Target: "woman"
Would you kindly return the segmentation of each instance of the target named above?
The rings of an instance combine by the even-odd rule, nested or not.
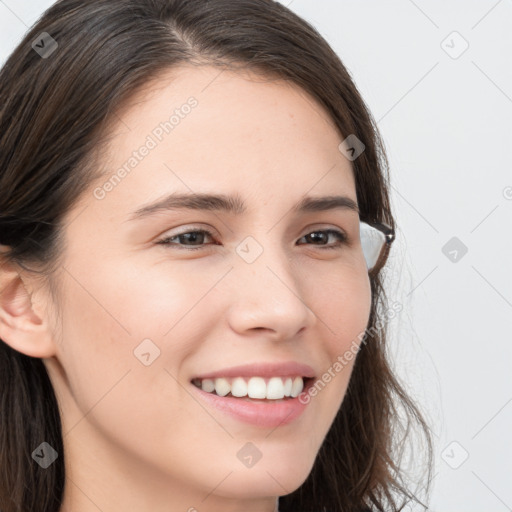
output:
[[[385,316],[390,314],[382,285],[382,271],[396,228],[388,198],[385,153],[371,116],[339,58],[312,27],[279,3],[263,0],[61,0],[51,7],[20,43],[0,72],[0,241],[2,252],[0,311],[1,418],[0,505],[1,511],[251,511],[255,512],[397,510],[414,497],[403,483],[395,443],[402,426],[397,407],[422,428],[431,458],[430,434],[421,414],[393,376],[385,355]]]

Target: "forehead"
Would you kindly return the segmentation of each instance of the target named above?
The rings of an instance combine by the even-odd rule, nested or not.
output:
[[[307,93],[292,82],[272,79],[246,72],[242,73],[224,70],[210,66],[183,66],[165,73],[150,82],[119,111],[109,139],[108,158],[100,185],[122,169],[122,179],[113,181],[113,189],[109,194],[117,201],[147,201],[160,196],[164,191],[209,192],[214,188],[225,193],[239,192],[245,198],[260,194],[266,197],[293,196],[295,204],[301,196],[317,193],[342,193],[355,199],[355,186],[351,164],[337,148],[343,139],[326,110]]]

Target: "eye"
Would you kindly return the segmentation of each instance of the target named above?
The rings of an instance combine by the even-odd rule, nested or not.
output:
[[[347,235],[343,232],[339,230],[333,229],[329,229],[325,230],[317,230],[310,233],[300,239],[306,238],[313,239],[311,240],[327,239],[329,235],[334,235],[338,241],[333,245],[327,245],[324,249],[335,249],[339,247],[348,243],[348,239]],[[318,234],[321,234],[321,237],[318,237]]]
[[[201,230],[195,230],[189,231],[159,240],[156,244],[161,244],[167,246],[177,246],[178,249],[183,250],[194,250],[201,249],[203,246],[194,247],[179,247],[180,244],[173,243],[172,240],[179,239],[183,239],[183,237],[187,237],[189,235],[193,235],[190,237],[184,239],[193,242],[197,240],[197,235],[201,235],[200,240],[206,235],[212,237],[212,233],[207,230]],[[185,246],[189,245],[186,242]]]
[[[205,246],[203,244],[196,246],[189,246],[189,242],[201,242],[205,236],[213,238],[212,232],[202,229],[200,230],[193,230],[181,233],[170,237],[165,237],[155,243],[169,247],[175,246],[174,248],[191,251],[200,249]],[[328,245],[324,244],[313,244],[322,246],[325,245],[324,249],[335,249],[347,244],[349,241],[347,235],[342,231],[334,229],[328,229],[324,230],[316,230],[311,232],[304,236],[298,240],[306,239],[314,241],[318,241],[327,240],[331,234],[337,239],[336,243]],[[177,239],[186,242],[185,244],[172,242]]]

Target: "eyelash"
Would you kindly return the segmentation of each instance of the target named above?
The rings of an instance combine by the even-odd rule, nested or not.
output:
[[[170,241],[181,236],[200,233],[201,234],[205,234],[213,238],[213,235],[210,231],[201,229],[202,230],[194,230],[188,231],[159,240],[157,243],[168,247],[175,246],[179,250],[193,251],[196,250],[201,249],[205,246],[202,245],[195,247],[186,246],[184,247]],[[344,232],[334,229],[326,229],[324,230],[316,230],[312,231],[303,237],[307,236],[313,233],[325,233],[335,235],[338,239],[338,243],[334,245],[324,246],[319,246],[324,249],[336,249],[343,245],[346,245],[349,241],[347,236]]]

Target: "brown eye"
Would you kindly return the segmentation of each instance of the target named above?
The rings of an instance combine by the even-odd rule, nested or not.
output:
[[[346,234],[338,230],[332,229],[326,230],[317,230],[310,233],[301,238],[307,238],[310,240],[316,241],[327,240],[329,235],[333,235],[338,239],[338,243],[324,247],[326,249],[333,249],[337,248],[341,245],[346,244],[348,240]],[[313,244],[322,246],[327,244]],[[322,234],[319,238],[318,234]]]
[[[177,246],[178,249],[193,250],[201,249],[201,245],[197,246],[190,246],[188,242],[182,247],[183,244],[177,243],[172,242],[172,240],[179,239],[183,239],[193,243],[198,241],[200,242],[204,239],[204,235],[211,237],[213,236],[209,231],[205,230],[192,230],[186,232],[171,236],[172,237],[167,237],[157,242],[157,244],[160,244],[168,246]]]

